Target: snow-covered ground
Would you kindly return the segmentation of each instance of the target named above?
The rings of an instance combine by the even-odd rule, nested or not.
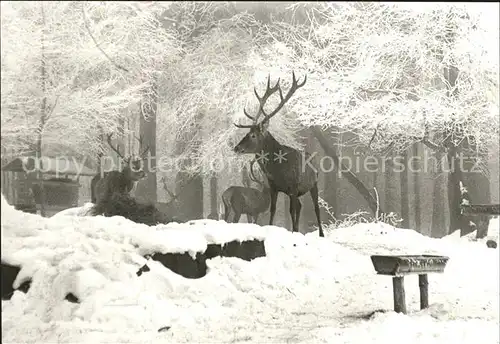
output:
[[[233,224],[208,220],[154,227],[135,224],[122,218],[86,217],[84,209],[68,211],[48,219],[16,211],[6,203],[2,195],[2,262],[26,264],[15,283],[20,285],[24,276],[34,276],[29,293],[15,292],[11,300],[2,302],[2,343],[186,343],[392,343],[482,343],[499,343],[499,250],[487,248],[484,240],[476,241],[454,235],[441,239],[426,238],[412,230],[396,229],[385,224],[362,224],[329,232],[326,238],[317,238],[317,232],[305,235],[291,233],[279,227]],[[153,261],[147,262],[151,270],[138,277],[135,272],[147,261],[141,255],[151,250],[173,251],[182,249],[199,250],[209,241],[223,241],[233,237],[252,237],[265,238],[267,256],[248,262],[235,258],[215,258],[208,261],[209,271],[205,277],[197,280],[183,278]],[[429,274],[430,309],[419,311],[418,277],[409,275],[405,280],[408,315],[393,313],[391,277],[376,275],[370,259],[370,254],[419,254],[433,253],[450,256],[445,274]],[[499,218],[490,222],[490,236],[498,242]],[[81,304],[71,303],[63,299],[68,291],[80,298]],[[170,326],[168,331],[158,332],[164,326]]]

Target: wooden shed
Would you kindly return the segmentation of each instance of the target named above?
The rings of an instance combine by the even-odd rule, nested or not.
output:
[[[34,157],[26,156],[16,158],[6,164],[2,169],[3,178],[8,177],[10,180],[10,201],[17,209],[32,213],[44,213],[45,216],[49,216],[62,210],[78,206],[80,183],[80,176],[94,176],[96,173],[86,166],[80,161],[72,157],[65,157],[53,158],[45,157],[38,159]],[[45,202],[42,201],[45,196]]]

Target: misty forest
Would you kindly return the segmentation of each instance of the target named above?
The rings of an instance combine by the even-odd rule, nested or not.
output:
[[[470,343],[480,329],[464,325],[468,315],[482,320],[483,343],[495,343],[498,323],[498,281],[485,270],[469,281],[460,274],[472,253],[479,265],[498,270],[498,244],[499,186],[499,39],[498,4],[474,4],[355,2],[169,2],[1,1],[2,314],[2,334],[12,341],[81,342],[158,340],[204,342],[213,331],[217,342],[328,342],[336,334],[350,343],[359,326],[369,326],[367,337],[358,337],[359,343],[389,342],[383,333],[398,322],[380,308],[411,315],[414,289],[420,287],[420,309],[429,320],[429,337],[438,342]],[[104,309],[116,301],[144,305],[145,311],[126,311],[118,318]],[[476,296],[451,320],[452,309],[471,293]],[[408,277],[407,304],[401,275],[418,274],[418,284]],[[419,338],[420,319],[414,318],[409,333]],[[390,280],[374,273],[393,276],[394,299],[389,289]],[[360,296],[351,301],[352,288],[360,289]],[[324,325],[310,325],[312,315]],[[477,316],[471,314],[473,307],[483,307]],[[226,290],[216,297],[210,288]],[[461,326],[463,337],[457,337],[455,326]],[[201,278],[206,285],[191,284]],[[27,312],[37,306],[37,315]],[[237,323],[241,330],[228,329]]]

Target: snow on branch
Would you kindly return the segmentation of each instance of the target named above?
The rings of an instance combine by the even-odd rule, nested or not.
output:
[[[26,141],[13,139],[15,134],[23,138],[34,140],[33,130],[40,118],[40,105],[44,100],[51,104],[58,98],[58,105],[44,128],[43,136],[46,144],[64,143],[70,149],[79,147],[83,141],[91,143],[84,146],[90,153],[100,149],[97,138],[101,127],[106,131],[116,130],[119,119],[127,115],[130,107],[140,102],[148,104],[154,99],[151,89],[152,84],[179,56],[181,49],[174,35],[162,27],[158,16],[170,7],[166,5],[137,6],[123,2],[63,2],[2,2],[2,125],[2,146],[26,146]],[[43,5],[45,20],[41,22],[41,9]],[[41,74],[42,56],[45,73]],[[4,142],[5,137],[12,138]],[[123,66],[122,70],[115,65]]]
[[[172,67],[172,78],[163,90],[168,104],[160,114],[159,122],[160,134],[164,143],[169,137],[164,154],[189,159],[191,171],[199,171],[212,172],[217,161],[233,161],[235,168],[245,162],[249,157],[236,156],[231,150],[243,134],[233,124],[243,119],[243,107],[247,107],[248,111],[254,111],[258,108],[252,88],[264,89],[268,71],[264,71],[261,67],[256,70],[250,62],[254,57],[252,51],[262,37],[253,36],[247,29],[255,23],[254,16],[240,13],[220,22],[199,38],[196,45],[185,53],[184,58]],[[272,131],[282,141],[295,143],[296,139],[289,123],[282,124],[276,115],[277,120],[272,122]],[[170,149],[180,142],[184,142],[183,153]]]
[[[385,147],[398,137],[397,148],[403,148],[423,136],[425,126],[431,132],[441,133],[452,130],[457,141],[473,138],[481,150],[498,139],[498,58],[494,61],[489,53],[489,41],[479,25],[479,18],[460,7],[433,7],[428,10],[417,12],[398,6],[381,3],[323,3],[308,9],[309,26],[307,34],[299,35],[283,30],[265,54],[273,58],[272,64],[279,58],[287,61],[287,68],[308,71],[308,82],[297,96],[291,100],[292,109],[297,112],[302,123],[357,133],[361,142],[369,143],[375,129],[380,122],[379,132],[384,132],[386,140],[374,141],[374,149]],[[456,65],[459,69],[455,86],[451,85],[442,71]]]

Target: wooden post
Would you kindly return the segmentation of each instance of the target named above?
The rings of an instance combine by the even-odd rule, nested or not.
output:
[[[423,309],[428,308],[429,304],[428,295],[428,275],[426,274],[419,274],[419,278],[420,298],[420,309]]]
[[[405,299],[404,281],[404,277],[402,276],[395,276],[397,277],[393,277],[393,287],[394,307],[394,311],[398,313],[402,313],[405,314],[407,313]]]

